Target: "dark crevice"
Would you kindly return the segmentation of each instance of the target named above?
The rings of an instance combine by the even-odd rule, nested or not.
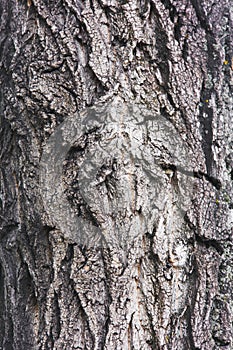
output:
[[[88,3],[90,3],[90,7],[94,15],[95,13],[95,9],[93,0],[89,0],[91,1]]]
[[[156,43],[155,45],[157,50],[160,54],[159,58],[158,67],[160,70],[164,84],[167,88],[167,85],[169,81],[169,67],[168,62],[171,58],[171,54],[169,49],[167,48],[168,40],[167,34],[165,30],[163,28],[161,23],[162,19],[161,20],[161,15],[152,1],[151,3],[151,14],[152,12],[154,17],[155,15],[156,25],[156,33],[155,31],[156,39]]]
[[[5,325],[5,329],[6,329],[4,341],[3,345],[3,349],[6,350],[15,350],[14,345],[14,329],[12,317],[8,309],[7,312],[8,317]]]
[[[230,172],[230,176],[232,182],[233,180],[233,168]]]
[[[53,325],[52,338],[54,339],[58,339],[60,335],[61,329],[61,319],[59,303],[59,297],[57,293],[55,291],[54,293],[54,298],[53,302],[54,312],[54,321]]]
[[[181,36],[182,38],[181,29],[183,25],[183,21],[182,17],[179,16],[175,24],[174,29],[174,36],[177,41],[180,42]]]
[[[3,68],[5,72],[6,70],[5,79],[9,78],[9,74],[8,67],[10,67],[13,57],[15,53],[15,47],[13,39],[9,35],[12,31],[12,22],[14,22],[12,18],[13,16],[13,2],[9,1],[7,1],[3,3],[5,4],[0,5],[1,24],[1,36],[0,51],[0,55],[1,71]],[[5,28],[3,32],[2,28]]]
[[[184,219],[188,226],[191,230],[193,233],[194,234],[196,235],[198,231],[197,227],[192,223],[187,213],[187,211],[184,216]],[[189,240],[189,242],[193,247],[194,245],[195,240],[194,237],[191,237]]]
[[[201,94],[201,98],[202,104],[199,109],[200,115],[201,132],[202,136],[202,145],[205,156],[207,172],[210,174],[212,170],[213,160],[212,146],[213,140],[213,132],[212,128],[213,114],[213,109],[209,107],[208,103],[211,96],[211,92],[206,89],[205,88],[205,84],[203,83]]]
[[[34,342],[35,340],[33,336],[33,325],[31,322],[31,315],[28,306],[28,301],[32,302],[33,297],[35,301],[35,287],[33,279],[30,273],[29,268],[27,263],[22,263],[20,267],[18,272],[17,283],[18,290],[17,291],[17,302],[15,306],[17,316],[14,317],[15,325],[17,324],[16,331],[17,336],[16,339],[17,346],[22,346],[25,350],[33,347],[35,343]],[[19,333],[21,335],[21,339],[17,338]]]
[[[159,349],[159,342],[157,333],[154,327],[153,316],[149,310],[146,303],[145,302],[144,306],[146,310],[146,312],[149,322],[150,329],[150,333],[151,339],[149,339],[145,342],[152,348],[150,349]],[[146,301],[146,296],[142,293],[145,299]]]
[[[76,303],[79,316],[79,319],[83,321],[84,326],[88,333],[91,341],[92,342],[92,346],[91,349],[95,348],[94,347],[95,341],[95,336],[92,331],[90,326],[89,319],[84,307],[83,307],[79,296],[75,288],[75,284],[73,280],[71,279],[70,278],[69,282],[75,297],[77,301]]]
[[[188,41],[187,37],[185,37],[183,46],[182,51],[182,56],[185,61],[187,61],[188,55]]]
[[[4,227],[0,228],[0,242],[1,242],[5,241],[10,233],[18,230],[19,224],[20,223],[15,223],[10,221],[12,220],[6,220],[3,216],[2,218],[0,214],[0,219],[3,219],[4,222],[8,222],[7,224],[1,225]]]
[[[41,69],[41,74],[48,74],[52,73],[57,72],[62,69],[62,68],[64,64],[65,60],[63,59],[61,63],[59,65],[53,66],[48,66],[48,67],[43,69],[42,71]]]
[[[109,282],[108,276],[105,282],[105,290],[107,295],[107,299],[105,299],[104,312],[105,310],[105,322],[102,327],[102,331],[101,344],[100,343],[101,349],[104,348],[109,330],[109,327],[111,323],[110,310],[110,306],[112,302],[112,296],[111,298],[110,288],[108,284]],[[107,270],[105,267],[105,272],[107,276],[107,271]],[[103,259],[103,264],[104,262],[104,257]],[[101,250],[102,252],[102,249]]]
[[[74,255],[74,244],[70,244],[69,242],[67,249],[65,258],[62,260],[61,265],[64,266],[68,267],[68,271],[71,271],[71,267]]]
[[[199,112],[199,116],[201,124],[202,143],[206,161],[207,173],[211,174],[214,162],[212,149],[213,139],[213,125],[214,113],[213,108],[209,105],[209,101],[214,95],[217,100],[215,89],[215,85],[214,81],[219,79],[219,75],[220,71],[219,68],[222,64],[221,61],[221,57],[219,51],[216,47],[217,43],[216,34],[214,34],[210,27],[209,23],[210,19],[205,13],[202,6],[201,1],[195,0],[191,0],[191,4],[195,10],[196,14],[202,28],[204,29],[206,42],[207,46],[207,50],[203,52],[206,57],[207,63],[205,67],[203,67],[205,79],[204,80],[201,91],[201,102]],[[221,13],[218,15],[221,16]]]
[[[172,96],[171,93],[170,93],[168,88],[166,89],[165,90],[167,95],[168,101],[169,101],[171,105],[174,109],[175,110],[177,111],[177,108]]]
[[[209,182],[218,190],[220,190],[222,186],[222,184],[220,180],[214,177],[202,172],[203,171],[197,171],[199,172],[194,171],[194,173],[193,171],[194,177],[199,178],[203,178],[203,177]]]
[[[144,19],[150,8],[150,0],[139,0],[140,3],[139,8],[139,13],[141,18]]]
[[[78,216],[83,218],[94,226],[99,228],[100,224],[94,213],[86,202],[80,190],[79,183],[79,172],[77,172],[77,175],[73,178],[66,184],[66,188],[65,192],[68,200],[71,204],[72,208],[76,210]],[[83,157],[85,153],[85,151],[88,147],[90,142],[89,136],[97,131],[99,127],[94,127],[83,135],[70,149],[67,155],[67,162],[64,168],[64,172],[65,176],[75,165],[79,169]],[[95,141],[98,141],[100,135],[95,135]]]
[[[5,335],[5,298],[4,287],[5,289],[5,282],[4,271],[2,265],[0,265],[0,344],[3,344],[3,340]]]
[[[178,12],[176,8],[171,2],[170,0],[164,0],[160,1],[162,2],[167,10],[169,10],[169,15],[171,19],[171,20],[173,23],[175,18],[178,14]]]
[[[211,247],[213,248],[221,255],[223,254],[224,250],[221,243],[215,239],[208,239],[199,235],[196,232],[195,234],[196,241],[199,245],[204,246],[207,248],[207,249]]]
[[[96,88],[95,90],[97,94],[94,99],[96,99],[95,100],[103,96],[109,91],[109,87],[108,87],[101,82],[101,81],[96,74],[92,68],[88,63],[85,69],[90,76],[90,80],[91,80],[96,84]],[[89,104],[93,105],[94,104],[94,100]]]
[[[206,33],[211,32],[210,27],[210,26],[202,9],[203,7],[201,1],[197,0],[190,0],[191,3],[194,9],[198,20],[201,26],[204,30]]]
[[[148,254],[149,259],[152,261],[154,269],[155,276],[157,276],[158,272],[158,267],[161,262],[157,253],[154,253],[153,244],[154,246],[154,237],[156,233],[157,227],[154,227],[153,232],[151,235],[148,231],[145,235],[146,237],[149,241],[150,248]]]
[[[195,345],[193,337],[193,333],[191,319],[193,312],[191,309],[190,305],[188,305],[187,309],[185,314],[187,322],[187,331],[188,335],[189,349],[192,350],[197,350],[196,346]]]
[[[189,176],[195,178],[202,179],[204,178],[209,182],[218,190],[220,190],[222,186],[222,184],[220,180],[201,171],[193,171],[187,170],[179,166],[174,165],[176,164],[166,163],[159,163],[159,164],[164,171],[168,170],[172,170],[173,172],[177,172],[177,171],[187,176]]]

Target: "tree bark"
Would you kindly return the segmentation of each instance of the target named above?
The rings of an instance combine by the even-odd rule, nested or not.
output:
[[[232,235],[233,210],[232,89],[232,12],[229,0],[153,0],[135,1],[93,0],[87,1],[59,0],[0,0],[1,126],[1,160],[0,295],[0,350],[35,349],[162,349],[231,350],[233,346],[232,321],[233,280]],[[59,199],[51,187],[60,185],[55,171],[48,181],[53,164],[60,164],[60,180],[64,197],[75,215],[87,225],[80,234],[81,228],[70,234],[71,217],[55,208]],[[96,156],[95,182],[80,182],[88,171],[89,161]],[[120,151],[116,153],[117,144],[105,146],[112,135],[123,142]],[[132,161],[132,144],[134,136],[138,143]],[[63,159],[54,150],[64,145]],[[70,136],[74,130],[80,132],[77,140]],[[126,118],[119,132],[121,115]],[[162,128],[159,134],[150,130]],[[125,159],[119,159],[123,148]],[[118,107],[119,114],[113,116]],[[148,121],[144,118],[149,113]]]

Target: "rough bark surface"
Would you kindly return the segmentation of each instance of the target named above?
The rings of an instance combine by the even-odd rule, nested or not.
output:
[[[232,90],[232,14],[230,0],[152,0],[136,1],[92,0],[88,1],[60,0],[0,0],[1,130],[0,143],[1,149],[0,196],[1,215],[0,240],[0,350],[39,349],[99,349],[228,350],[233,348],[232,320],[233,306],[233,261],[232,233],[233,209]],[[189,174],[193,182],[189,206],[181,216],[176,204],[176,195],[179,190],[181,173],[175,164],[166,163],[161,169],[162,187],[162,200],[155,198],[156,214],[148,227],[138,232],[130,244],[124,239],[122,244],[83,245],[74,237],[67,236],[56,224],[43,203],[39,182],[41,156],[50,138],[62,122],[88,107],[114,100],[116,98],[127,103],[142,105],[169,121],[185,144],[191,155]],[[154,210],[145,177],[132,165],[105,163],[104,180],[94,190],[113,205],[118,195],[123,196],[123,190],[132,184],[131,195],[138,204],[118,211],[111,218],[106,206],[88,207],[80,194],[78,171],[88,151],[97,145],[103,134],[97,130],[89,130],[71,149],[64,164],[63,179],[66,194],[77,215],[103,228],[107,219],[111,224],[108,232],[113,237],[118,237],[113,225],[121,226],[122,234],[126,233],[134,219]],[[153,153],[152,140],[140,138],[152,151],[148,153],[148,163]],[[124,182],[124,175],[130,171],[134,174],[128,181]],[[163,159],[164,148],[160,145],[159,156]]]

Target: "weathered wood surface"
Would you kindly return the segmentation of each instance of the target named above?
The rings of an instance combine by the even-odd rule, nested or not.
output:
[[[0,147],[1,174],[0,289],[0,350],[53,349],[98,349],[229,350],[233,348],[232,320],[233,290],[232,240],[233,202],[232,183],[233,179],[232,122],[232,12],[230,0],[211,1],[207,0],[120,1],[94,0],[90,1],[0,0],[1,126]],[[90,184],[90,195],[80,188],[79,177],[86,159],[111,135],[111,115],[102,120],[103,129],[91,128],[71,147],[63,167],[63,186],[71,207],[86,223],[99,228],[107,239],[99,245],[98,233],[89,236],[85,246],[75,235],[70,235],[59,225],[62,216],[54,217],[43,199],[40,180],[42,156],[59,127],[75,116],[82,119],[92,106],[104,106],[119,101],[120,105],[142,105],[162,122],[166,121],[188,153],[188,159],[181,153],[180,164],[174,164],[168,156],[171,139],[154,140],[149,137],[150,127],[130,125],[132,133],[120,134],[125,150],[136,132],[149,171],[154,158],[161,160],[151,183],[146,176],[142,164],[117,159],[97,157],[102,165],[99,184]],[[128,241],[127,234],[135,228],[133,238]],[[182,188],[182,175],[188,178]],[[144,224],[139,228],[139,217]],[[179,197],[182,202],[182,211],[179,206]],[[119,137],[119,129],[114,135]],[[159,187],[155,180],[157,174]]]

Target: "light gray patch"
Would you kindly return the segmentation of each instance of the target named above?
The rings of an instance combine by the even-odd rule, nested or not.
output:
[[[63,122],[49,139],[44,149],[41,161],[40,176],[41,193],[46,211],[49,215],[52,224],[58,227],[66,237],[80,244],[98,245],[104,240],[107,245],[118,247],[128,247],[137,236],[147,232],[152,232],[165,208],[172,186],[173,190],[172,202],[183,217],[189,206],[192,193],[193,181],[191,174],[191,159],[187,147],[171,122],[142,105],[130,103],[126,103],[119,99],[115,99],[109,103],[101,104],[92,107],[70,117]],[[99,134],[98,138],[85,149],[84,158],[78,169],[78,176],[79,190],[95,221],[87,220],[76,214],[65,194],[64,184],[62,180],[63,172],[63,164],[71,147],[78,142],[82,135]]]

